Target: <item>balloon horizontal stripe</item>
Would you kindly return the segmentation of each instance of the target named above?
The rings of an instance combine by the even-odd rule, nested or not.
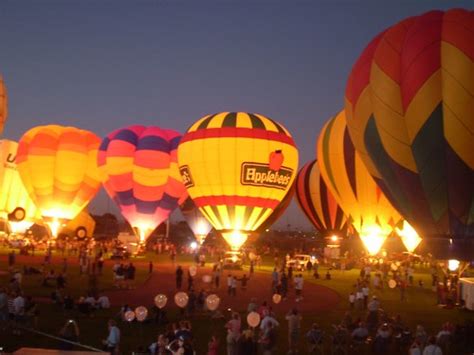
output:
[[[204,130],[199,130],[192,132],[187,133],[182,139],[181,143],[185,143],[191,141],[200,139],[215,138],[253,138],[260,139],[271,140],[295,146],[293,139],[289,136],[284,134],[270,131],[259,130],[255,130],[250,128],[233,128],[226,127],[222,128],[211,128]]]
[[[243,206],[252,206],[264,208],[275,208],[279,204],[278,200],[246,196],[237,196],[228,195],[224,196],[202,196],[194,198],[193,200],[198,207],[203,207],[208,205],[212,205]]]

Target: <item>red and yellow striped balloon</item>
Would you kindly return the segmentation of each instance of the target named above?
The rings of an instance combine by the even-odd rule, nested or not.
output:
[[[272,213],[288,192],[295,178],[298,165],[298,151],[289,132],[280,124],[262,115],[239,112],[225,112],[203,117],[191,126],[178,147],[178,159],[181,175],[191,198],[215,229],[221,232],[228,243],[234,249],[238,249],[246,240],[249,234],[257,229]]]
[[[153,126],[147,127],[138,125],[134,125],[114,131],[104,138],[99,150],[98,164],[106,191],[118,206],[122,214],[136,231],[141,241],[144,242],[157,226],[168,218],[171,213],[187,198],[187,192],[181,180],[177,163],[177,148],[182,135],[178,132]]]
[[[347,217],[357,231],[365,246],[370,254],[377,254],[386,239],[400,219],[400,215],[386,198],[369,173],[354,147],[348,133],[344,110],[326,123],[321,132],[317,144],[317,161],[322,176],[332,194],[345,213]]]
[[[26,132],[20,140],[17,157],[17,165],[22,180],[31,198],[40,211],[44,220],[49,226],[53,235],[56,236],[59,227],[64,223],[73,219],[84,209],[100,188],[100,180],[96,162],[100,138],[91,132],[73,127],[67,127],[56,125],[48,125],[33,128]]]
[[[305,214],[314,226],[323,236],[327,236],[335,234],[340,234],[346,227],[346,218],[343,211],[330,191],[322,178],[317,161],[313,161],[305,164],[298,174],[296,182],[296,194],[298,203],[301,209]]]

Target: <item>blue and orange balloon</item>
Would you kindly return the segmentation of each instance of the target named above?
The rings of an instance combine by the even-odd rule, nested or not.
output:
[[[136,231],[142,243],[148,237],[159,224],[166,220],[169,216],[187,197],[186,189],[182,182],[177,163],[177,149],[181,136],[178,132],[153,126],[146,127],[138,125],[134,125],[114,131],[103,140],[99,149],[98,164],[105,190],[117,205],[122,214]]]

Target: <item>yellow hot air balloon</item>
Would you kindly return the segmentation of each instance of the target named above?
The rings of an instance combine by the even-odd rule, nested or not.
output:
[[[61,229],[61,233],[80,238],[91,237],[93,236],[94,231],[96,223],[92,216],[85,210],[79,213],[74,219],[70,221]]]
[[[182,139],[178,149],[178,161],[182,177],[190,196],[203,214],[216,230],[220,232],[232,249],[239,249],[247,239],[248,235],[259,227],[272,213],[288,192],[295,178],[298,165],[298,151],[289,132],[281,125],[262,115],[239,112],[225,112],[203,117],[192,125]]]
[[[17,169],[16,160],[17,151],[18,147],[18,143],[10,140],[0,140],[0,218],[8,222],[11,231],[16,234],[22,234],[34,223],[41,220],[41,216],[38,210],[26,191]]]
[[[7,91],[2,77],[0,75],[0,135],[3,131],[3,128],[7,119],[8,113],[8,108]]]
[[[19,143],[17,158],[18,169],[23,182],[30,196],[40,211],[44,221],[48,224],[53,236],[56,236],[61,225],[73,219],[82,211],[97,192],[100,186],[100,180],[96,161],[100,138],[91,132],[73,127],[66,127],[55,125],[34,127],[24,134]]]
[[[373,255],[377,254],[388,235],[392,232],[395,225],[400,219],[400,215],[390,203],[370,175],[358,154],[355,150],[349,135],[344,112],[340,112],[337,116],[328,121],[321,131],[317,145],[317,154],[321,175],[338,203],[354,226],[369,253]]]

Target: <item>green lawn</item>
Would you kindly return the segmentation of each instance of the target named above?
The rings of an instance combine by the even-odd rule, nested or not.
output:
[[[386,288],[382,291],[377,292],[383,308],[392,315],[400,314],[404,322],[412,328],[421,323],[431,333],[437,332],[444,321],[459,322],[474,321],[474,312],[469,312],[457,309],[451,310],[442,309],[436,306],[436,297],[430,287],[430,276],[425,270],[419,269],[415,275],[416,284],[419,278],[424,280],[425,288],[414,287],[407,289],[407,302],[400,302],[400,296],[399,291]],[[71,318],[77,319],[81,332],[80,341],[93,347],[101,347],[100,341],[106,336],[107,330],[106,321],[118,313],[118,309],[97,312],[94,318],[86,318],[76,313],[67,314],[53,305],[41,304],[40,313],[39,329],[50,334],[57,334],[65,320]],[[353,286],[359,274],[359,269],[344,272],[331,270],[333,280],[315,279],[309,274],[305,274],[306,282],[314,282],[328,287],[338,292],[341,296],[342,300],[335,309],[319,314],[303,314],[303,329],[304,333],[315,322],[319,323],[329,336],[331,325],[340,321],[343,315],[349,308],[347,297]],[[123,335],[121,348],[124,354],[129,354],[141,344],[148,346],[164,328],[150,324],[133,324],[119,324]],[[193,318],[193,331],[195,335],[197,354],[205,354],[208,340],[213,332],[217,333],[221,340],[221,354],[225,354],[225,340],[224,321],[212,321],[208,316],[202,315]],[[13,350],[21,346],[56,347],[58,342],[41,336],[25,334],[21,337],[9,336],[5,338],[0,335],[0,345],[9,350]],[[79,295],[84,293],[87,287],[84,276],[80,276],[77,267],[70,266],[69,287],[72,295]],[[33,278],[24,278],[24,285],[26,294],[49,296],[50,290],[39,287],[40,280]],[[287,326],[282,314],[277,318],[280,322],[278,354],[285,354],[287,350]],[[100,289],[106,289],[112,287],[112,275],[109,267],[105,274],[100,279]],[[137,282],[143,282],[147,276],[147,268],[137,268]],[[144,260],[153,260],[157,264],[168,260],[167,255],[155,256],[151,254]],[[269,273],[272,269],[270,265],[271,261],[265,259],[264,265],[257,272]],[[171,321],[179,320],[179,316],[172,308],[167,315]],[[177,259],[182,265],[191,262],[192,258],[188,256]],[[364,316],[363,311],[353,311],[353,317]],[[320,274],[325,275],[326,267],[320,267]],[[0,278],[0,283],[4,283],[7,279],[4,274]],[[5,270],[5,262],[0,262],[0,270]],[[303,336],[300,345],[305,349]]]

